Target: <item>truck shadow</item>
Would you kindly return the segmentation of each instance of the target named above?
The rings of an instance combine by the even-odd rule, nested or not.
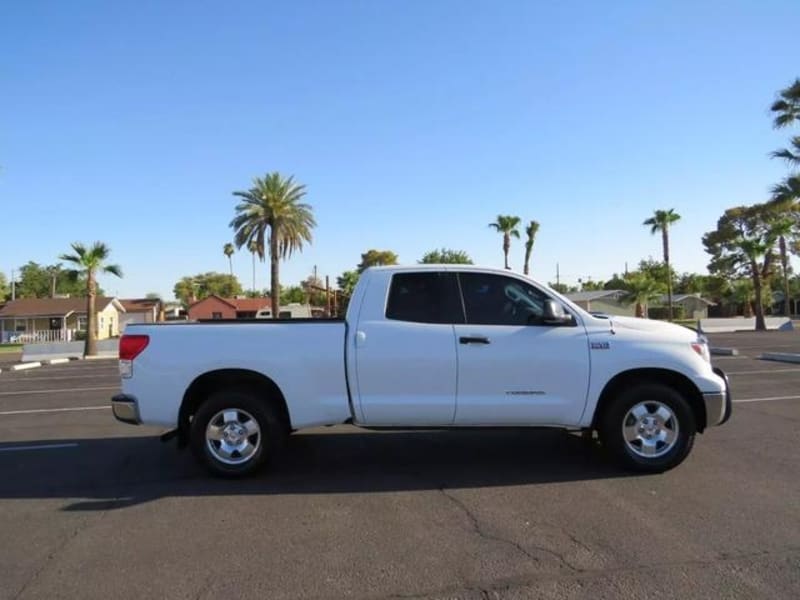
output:
[[[13,444],[17,446],[53,444],[78,444],[64,449],[0,452],[0,499],[61,498],[70,502],[61,509],[68,511],[115,510],[167,497],[197,497],[218,495],[347,494],[526,485],[622,477],[629,476],[608,461],[597,444],[557,430],[498,430],[369,432],[351,427],[330,429],[292,435],[281,457],[261,474],[245,480],[222,480],[211,477],[195,463],[189,450],[177,451],[173,443],[161,443],[156,436],[53,440],[39,440]]]

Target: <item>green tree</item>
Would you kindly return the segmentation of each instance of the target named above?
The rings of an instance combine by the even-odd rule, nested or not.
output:
[[[281,294],[281,304],[284,305],[291,303],[296,303],[305,304],[307,301],[307,294],[303,287],[299,285],[282,287]]]
[[[230,275],[233,276],[232,261],[232,256],[235,251],[234,247],[232,243],[226,243],[223,247],[223,254],[227,257],[229,261],[229,265]]]
[[[664,285],[650,277],[648,274],[641,272],[630,272],[626,277],[626,284],[627,293],[625,297],[625,301],[635,304],[635,313],[637,317],[647,318],[647,314],[648,306],[652,300],[658,299],[664,292]]]
[[[473,261],[465,251],[443,248],[436,250],[432,250],[426,253],[419,262],[421,264],[473,264]]]
[[[235,207],[236,215],[230,224],[235,232],[235,242],[238,248],[249,245],[255,240],[258,256],[263,262],[267,245],[270,262],[271,307],[273,318],[279,318],[280,303],[279,260],[290,258],[295,251],[302,251],[303,244],[312,242],[312,230],[316,225],[311,206],[302,202],[306,194],[306,187],[294,181],[293,176],[286,178],[276,171],[261,178],[254,178],[253,187],[248,190],[233,192],[242,201]]]
[[[570,286],[564,283],[559,283],[549,282],[548,286],[555,291],[562,294],[566,294],[579,291],[578,290],[577,286]]]
[[[122,270],[117,264],[106,264],[111,252],[109,247],[104,243],[97,241],[88,247],[78,242],[71,244],[73,254],[63,254],[59,256],[60,260],[66,261],[75,267],[73,271],[77,277],[81,276],[85,278],[86,284],[87,308],[87,329],[84,348],[84,356],[93,356],[97,354],[97,329],[96,306],[97,285],[96,276],[100,273],[108,273],[122,278]]]
[[[337,285],[339,290],[348,297],[352,296],[353,291],[358,281],[360,273],[355,270],[350,270],[342,273],[337,279]]]
[[[194,302],[201,300],[211,295],[215,295],[225,298],[229,298],[242,294],[242,287],[236,277],[231,275],[217,272],[208,272],[190,276],[184,276],[174,285],[173,290],[174,295],[184,306],[188,306]]]
[[[662,241],[663,257],[667,272],[666,283],[668,302],[668,314],[670,322],[673,318],[672,279],[672,273],[670,263],[669,230],[671,225],[677,222],[682,217],[673,209],[667,210],[655,210],[654,215],[643,222],[643,225],[650,227],[651,234],[661,233]]]
[[[774,249],[778,236],[775,232],[775,222],[776,212],[763,203],[750,206],[742,206],[728,209],[718,221],[716,230],[707,233],[702,237],[706,252],[712,256],[708,268],[711,273],[725,275],[732,278],[742,276],[751,277],[755,298],[756,330],[766,330],[764,315],[763,288],[768,287],[774,256]]]
[[[603,289],[608,290],[623,290],[627,289],[627,282],[624,277],[620,277],[617,273],[614,273],[610,279],[603,284]]]
[[[519,217],[506,215],[498,215],[496,221],[487,225],[503,235],[503,248],[505,269],[510,269],[508,262],[508,254],[510,249],[511,237],[520,238],[520,234],[517,228],[521,220]]]
[[[371,249],[366,252],[361,254],[361,261],[357,267],[357,270],[359,274],[370,267],[377,266],[394,265],[398,264],[398,256],[394,252],[387,250],[381,250]]]
[[[86,282],[84,276],[76,276],[74,270],[62,269],[60,265],[41,265],[33,261],[29,262],[20,268],[16,286],[16,298],[48,298],[55,294],[63,294],[75,297],[84,297],[86,293]],[[97,287],[97,294],[102,295],[103,291]],[[55,279],[55,289],[52,287]]]
[[[4,273],[0,272],[0,301],[4,301],[10,299],[10,289],[7,278]]]
[[[528,275],[529,273],[529,264],[532,251],[536,236],[541,225],[536,220],[532,220],[525,229],[526,235],[524,267],[523,274]]]

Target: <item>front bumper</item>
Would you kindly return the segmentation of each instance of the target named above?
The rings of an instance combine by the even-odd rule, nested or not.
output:
[[[135,397],[125,394],[119,394],[112,397],[111,401],[112,411],[116,419],[124,423],[137,425],[141,423],[139,413],[137,401]]]
[[[703,393],[705,405],[706,415],[706,425],[710,427],[724,424],[730,418],[732,411],[732,403],[730,385],[727,375],[717,367],[713,368],[714,373],[724,380],[725,384],[725,388],[724,392]]]

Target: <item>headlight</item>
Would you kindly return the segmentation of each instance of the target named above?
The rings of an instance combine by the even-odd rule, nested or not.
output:
[[[710,353],[709,349],[708,344],[703,341],[697,341],[690,344],[691,348],[702,358],[706,361],[710,363]]]

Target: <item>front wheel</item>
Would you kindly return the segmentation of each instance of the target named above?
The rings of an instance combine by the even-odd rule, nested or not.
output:
[[[640,472],[656,473],[666,471],[680,464],[688,455],[693,445],[696,429],[694,414],[686,399],[674,389],[660,384],[641,384],[627,390],[609,404],[601,417],[600,432],[602,442],[623,467]]]
[[[271,457],[285,436],[285,431],[271,405],[248,390],[226,390],[211,394],[199,407],[191,422],[191,446],[196,457],[212,474],[225,477],[240,477],[249,475],[260,469]]]

